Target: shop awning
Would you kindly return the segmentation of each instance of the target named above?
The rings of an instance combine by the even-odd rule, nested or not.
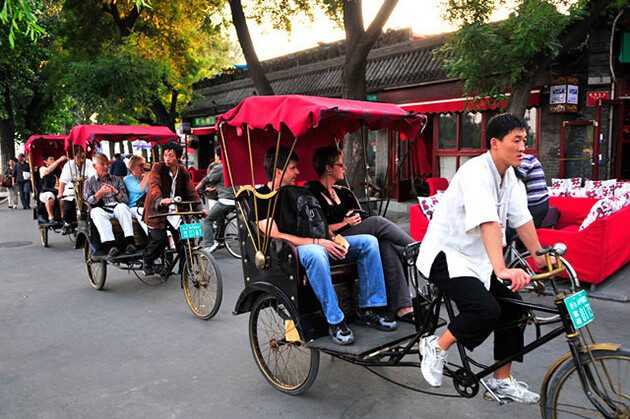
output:
[[[401,104],[398,105],[404,110],[427,114],[432,113],[451,113],[469,111],[475,111],[501,108],[507,105],[507,101],[495,102],[488,98],[480,99],[476,101],[471,98],[453,97],[451,98],[444,98],[427,101]],[[540,106],[540,91],[536,90],[531,92],[528,104],[528,107]]]
[[[217,132],[216,128],[213,126],[209,127],[206,127],[192,128],[192,135],[195,135],[199,136],[204,135],[209,135],[213,134]]]

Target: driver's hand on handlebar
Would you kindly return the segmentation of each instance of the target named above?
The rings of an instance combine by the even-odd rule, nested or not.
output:
[[[160,201],[159,206],[167,206],[173,203],[173,200],[170,198],[164,198]]]
[[[524,270],[520,269],[511,269],[505,268],[500,271],[495,273],[498,279],[511,281],[511,285],[509,287],[512,291],[516,292],[520,290],[530,283],[531,278]]]
[[[336,260],[340,260],[344,259],[347,253],[347,249],[345,247],[330,240],[324,239],[319,239],[317,244],[325,248],[325,249],[332,259]]]
[[[545,255],[534,255],[533,257],[534,261],[539,268],[546,268],[547,264],[546,258]],[[552,265],[556,266],[556,260],[555,256],[550,256]]]
[[[208,211],[205,209],[203,209],[199,212],[201,212],[204,218],[208,216]]]

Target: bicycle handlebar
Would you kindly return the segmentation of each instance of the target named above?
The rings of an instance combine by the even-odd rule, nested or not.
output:
[[[151,219],[155,219],[163,217],[174,216],[192,215],[193,216],[199,215],[203,215],[203,211],[188,211],[186,212],[173,212],[151,215],[147,218]]]

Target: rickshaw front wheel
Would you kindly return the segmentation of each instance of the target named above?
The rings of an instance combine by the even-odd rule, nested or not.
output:
[[[93,253],[90,245],[87,239],[84,248],[84,254],[86,266],[88,274],[88,278],[92,287],[98,290],[102,290],[105,284],[106,279],[107,265],[106,261],[93,261]]]
[[[48,228],[44,226],[39,226],[39,232],[41,244],[45,247],[48,247]]]
[[[276,296],[269,294],[263,294],[256,301],[250,314],[249,329],[250,344],[256,362],[264,377],[273,387],[282,392],[292,395],[298,395],[304,393],[314,382],[317,376],[320,356],[317,350],[306,347],[299,335],[296,325],[296,319],[292,318],[290,312]]]
[[[200,248],[192,250],[192,266],[187,266],[183,269],[182,276],[182,285],[187,304],[195,316],[201,319],[206,320],[210,319],[216,315],[220,307],[222,300],[222,280],[220,271],[213,256],[205,248]]]

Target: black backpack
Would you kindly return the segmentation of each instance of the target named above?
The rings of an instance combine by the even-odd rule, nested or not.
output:
[[[316,238],[324,239],[328,237],[328,225],[326,221],[324,213],[318,201],[306,188],[293,186],[285,186],[280,189],[280,207],[276,209],[277,213],[275,219],[279,229],[281,231],[301,237]]]

